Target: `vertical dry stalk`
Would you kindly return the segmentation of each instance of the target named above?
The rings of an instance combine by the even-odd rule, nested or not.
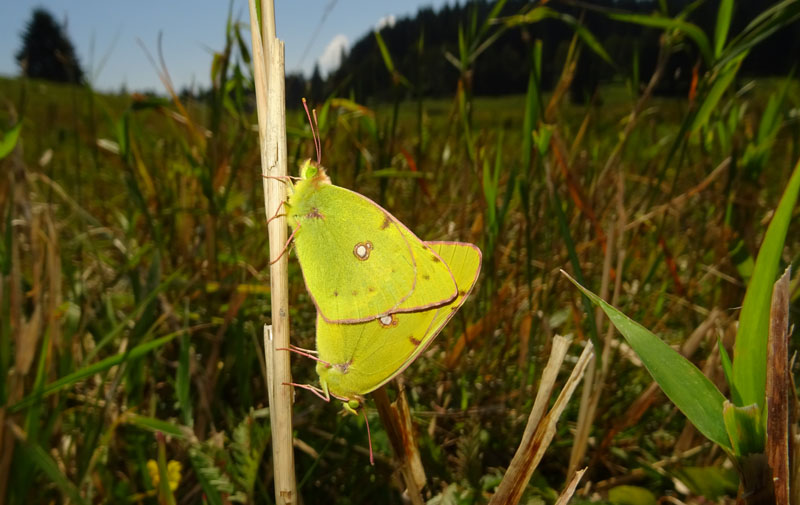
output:
[[[533,473],[541,460],[555,433],[556,424],[593,356],[591,342],[587,343],[570,376],[550,411],[545,414],[559,370],[568,350],[571,340],[558,334],[553,341],[550,357],[543,372],[536,398],[525,429],[522,440],[496,492],[490,501],[490,505],[518,503]]]
[[[768,463],[771,468],[774,491],[775,503],[781,505],[790,505],[790,440],[789,389],[792,384],[789,377],[789,319],[791,266],[774,284],[771,302],[769,336],[768,345],[768,360],[766,388],[767,418],[767,446],[766,450]]]
[[[292,389],[284,384],[291,383],[289,352],[275,350],[289,347],[288,278],[288,260],[285,254],[275,261],[282,254],[287,238],[287,225],[285,217],[279,217],[270,221],[268,228],[271,264],[270,268],[272,332],[265,331],[265,354],[269,384],[268,388],[272,437],[275,495],[277,504],[297,504],[297,494],[294,467],[292,436]],[[259,129],[259,135],[266,214],[267,219],[277,214],[281,204],[286,198],[286,186],[283,180],[287,174],[285,115],[284,43],[276,38],[276,31],[273,0],[262,1],[262,32],[259,28],[255,0],[249,2]]]
[[[372,393],[381,419],[392,446],[406,486],[408,496],[413,505],[420,505],[424,503],[421,492],[426,480],[417,445],[413,435],[413,429],[403,387],[399,389],[395,406],[390,403],[385,385]]]

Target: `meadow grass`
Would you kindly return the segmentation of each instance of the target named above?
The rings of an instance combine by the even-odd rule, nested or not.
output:
[[[0,368],[6,378],[1,388],[0,502],[220,503],[272,501],[265,377],[260,331],[269,314],[268,250],[254,113],[248,98],[222,97],[210,104],[187,104],[188,119],[165,99],[97,94],[88,89],[13,79],[1,79],[2,129],[22,119],[20,146],[4,160],[0,192],[2,272]],[[391,104],[319,103],[324,162],[334,182],[376,199],[425,240],[465,240],[482,246],[485,262],[478,289],[428,351],[403,374],[428,478],[428,495],[447,503],[478,503],[496,486],[519,441],[553,334],[573,334],[576,351],[593,333],[577,291],[558,272],[576,258],[587,286],[610,295],[620,275],[614,304],[675,347],[695,333],[689,358],[702,366],[717,361],[717,338],[730,347],[752,259],[798,155],[800,87],[791,80],[781,104],[779,126],[764,148],[764,161],[748,157],[769,99],[781,93],[786,79],[737,80],[703,129],[690,136],[669,163],[665,161],[690,105],[684,97],[650,98],[611,171],[603,171],[637,100],[622,82],[601,86],[594,104],[576,105],[558,100],[554,115],[540,124],[553,126],[558,152],[537,150],[529,166],[523,166],[525,96],[471,98],[469,141],[461,125],[456,99],[428,99],[400,103],[395,128]],[[648,488],[659,496],[674,489],[673,477],[689,484],[692,495],[711,492],[686,475],[710,466],[720,494],[735,492],[722,452],[696,434],[676,408],[648,388],[652,381],[626,345],[614,339],[604,393],[599,399],[586,458],[596,490],[605,492],[622,481]],[[298,390],[295,403],[296,471],[305,503],[401,503],[385,432],[372,429],[378,464],[369,467],[363,421],[338,415],[339,407]],[[551,502],[566,478],[579,408],[577,398],[568,406],[553,443],[525,496]],[[290,261],[290,311],[293,344],[314,348],[314,311],[295,261]],[[313,151],[303,114],[297,109],[288,114],[290,172]],[[315,383],[314,362],[293,358],[294,381]],[[798,264],[800,241],[791,228],[782,257],[786,264]],[[605,261],[610,236],[624,255]],[[706,373],[721,385],[721,369],[710,365]],[[175,486],[163,485],[169,467]],[[730,156],[730,168],[715,171]],[[800,293],[794,278],[792,300]]]

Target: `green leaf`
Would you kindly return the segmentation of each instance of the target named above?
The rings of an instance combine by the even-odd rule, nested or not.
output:
[[[725,426],[732,444],[733,452],[737,459],[752,454],[761,454],[765,452],[766,438],[765,425],[761,410],[755,403],[744,407],[738,407],[727,401],[724,406],[723,413]]]
[[[189,448],[189,458],[199,482],[208,502],[212,505],[224,505],[220,493],[233,494],[234,488],[228,477],[224,474],[216,466],[213,459],[194,446]]]
[[[622,485],[610,489],[608,493],[608,498],[611,503],[617,505],[656,505],[657,501],[655,496],[652,492],[645,488],[636,486]]]
[[[0,141],[0,160],[4,159],[15,147],[18,141],[21,130],[22,122],[16,122],[18,123],[5,133]]]
[[[723,49],[726,41],[732,15],[734,0],[721,0],[718,10],[714,38],[714,57],[717,58],[721,55]]]
[[[725,398],[711,381],[693,364],[651,332],[582,286],[567,274],[562,271],[592,302],[599,306],[637,354],[649,372],[667,396],[686,416],[702,434],[725,449],[730,450],[731,446],[722,418],[723,405]]]
[[[722,468],[718,466],[698,467],[689,466],[675,469],[674,473],[678,479],[686,485],[691,490],[692,494],[701,495],[715,502],[720,498],[728,494],[733,494],[737,491],[739,483],[738,475],[735,469],[731,468]]]
[[[734,349],[732,395],[734,404],[741,406],[755,403],[763,407],[765,394],[767,343],[772,287],[778,275],[781,255],[800,187],[800,162],[798,162],[788,183],[764,237],[746,293],[742,306]]]

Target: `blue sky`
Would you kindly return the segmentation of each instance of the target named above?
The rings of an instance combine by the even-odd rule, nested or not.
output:
[[[229,6],[228,0],[140,0],[135,2],[118,0],[6,0],[0,11],[0,75],[11,76],[19,72],[14,56],[20,45],[20,36],[35,7],[43,7],[49,10],[60,23],[66,21],[68,35],[75,46],[82,65],[96,88],[100,90],[119,90],[124,82],[129,91],[149,89],[164,91],[157,76],[137,40],[141,40],[151,53],[156,54],[158,32],[163,32],[163,53],[173,80],[179,88],[193,84],[208,87],[212,52],[223,49],[225,22]],[[301,70],[309,75],[315,63],[319,62],[323,70],[337,66],[341,47],[347,48],[379,24],[413,14],[422,6],[432,6],[437,9],[453,0],[276,0],[277,35],[286,42],[286,72]],[[249,24],[247,0],[233,0],[233,17]]]

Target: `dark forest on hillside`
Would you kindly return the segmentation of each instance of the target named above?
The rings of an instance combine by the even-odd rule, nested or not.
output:
[[[459,71],[447,55],[459,58],[459,30],[468,33],[475,20],[484,20],[497,2],[479,0],[445,7],[438,11],[428,8],[420,10],[414,18],[401,18],[392,26],[383,28],[380,33],[393,60],[397,72],[409,80],[410,86],[396,86],[383,60],[375,35],[370,32],[355,43],[338,68],[324,80],[317,69],[309,81],[297,74],[287,76],[287,104],[300,104],[300,96],[307,95],[317,102],[330,95],[351,96],[357,101],[392,99],[396,93],[434,97],[452,94],[459,77]],[[589,49],[584,47],[572,86],[572,100],[581,101],[591,96],[597,84],[622,73],[629,76],[636,64],[639,76],[649,76],[655,67],[662,30],[608,19],[608,12],[676,15],[685,9],[689,11],[686,21],[696,24],[706,33],[713,33],[719,1],[708,1],[690,6],[689,0],[665,2],[669,10],[664,14],[657,1],[615,0],[599,0],[595,2],[553,2],[546,5],[558,13],[580,21],[600,43],[618,68],[614,68]],[[564,20],[551,18],[507,29],[477,57],[470,78],[473,93],[483,96],[524,93],[528,77],[533,44],[538,40],[542,43],[546,57],[542,63],[541,85],[548,90],[558,78],[569,44],[575,32]],[[742,74],[751,76],[784,75],[791,70],[794,60],[784,55],[800,53],[800,25],[796,22],[760,43],[743,64]],[[663,94],[683,93],[688,89],[693,67],[701,61],[694,44],[687,40],[670,57],[667,75],[658,91]],[[777,4],[775,0],[763,2],[736,2],[730,32],[734,37],[770,5]],[[500,10],[501,19],[525,13],[538,6],[538,2],[510,0]]]

